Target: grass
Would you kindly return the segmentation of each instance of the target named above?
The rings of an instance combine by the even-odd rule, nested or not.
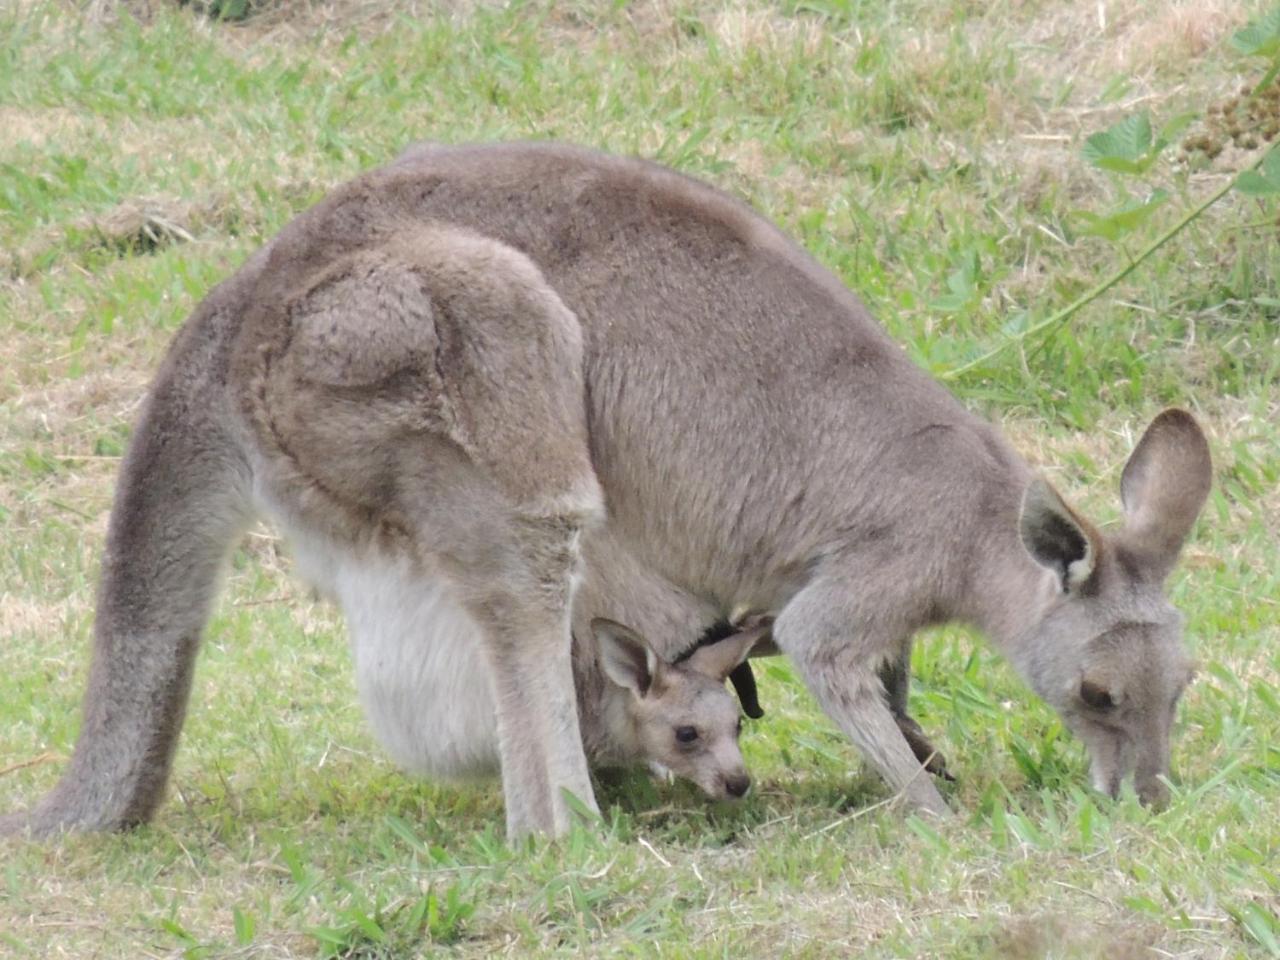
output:
[[[208,635],[170,794],[155,823],[131,834],[5,845],[0,861],[0,954],[36,957],[551,956],[1280,957],[1280,548],[1280,268],[1275,203],[1233,196],[1053,339],[1007,352],[952,384],[965,401],[1002,421],[1019,446],[1096,518],[1115,519],[1119,467],[1146,419],[1167,402],[1193,407],[1211,433],[1218,483],[1171,588],[1203,667],[1179,714],[1176,799],[1162,816],[1087,793],[1083,750],[978,639],[956,629],[934,631],[917,645],[913,709],[958,772],[956,823],[936,828],[878,804],[886,797],[781,662],[768,662],[760,681],[767,714],[743,739],[759,787],[739,809],[708,808],[689,791],[631,778],[602,785],[607,824],[556,844],[506,849],[497,787],[447,788],[408,781],[380,757],[361,725],[339,619],[292,582],[278,543],[264,530],[247,540]],[[1225,38],[1261,6],[1221,0],[1073,4],[904,0],[470,4],[288,3],[242,25],[215,23],[154,0],[150,8],[19,0],[0,11],[0,784],[0,810],[28,804],[52,784],[73,742],[85,675],[95,573],[116,466],[141,394],[171,335],[202,294],[326,189],[421,138],[557,137],[660,158],[746,198],[795,235],[858,292],[920,362],[941,372],[999,341],[1025,311],[1061,308],[1125,255],[1077,232],[1073,210],[1109,208],[1116,188],[1079,158],[1082,139],[1140,104],[1161,120],[1224,98],[1254,76],[1226,51]],[[1229,154],[1180,180],[1187,204],[1215,189],[1233,168]]]

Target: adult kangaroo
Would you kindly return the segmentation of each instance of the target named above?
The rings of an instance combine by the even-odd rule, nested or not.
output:
[[[647,621],[667,614],[627,596],[630,582],[660,606],[666,585],[691,629],[739,608],[776,616],[771,635],[831,717],[913,809],[944,816],[948,809],[896,723],[876,671],[898,660],[917,628],[952,619],[977,625],[1088,745],[1096,786],[1112,794],[1130,773],[1143,799],[1161,798],[1174,709],[1191,671],[1163,582],[1208,493],[1212,468],[1205,438],[1189,413],[1168,409],[1152,422],[1122,473],[1123,528],[1106,535],[1075,514],[999,435],[911,362],[846,288],[763,218],[713,188],[653,164],[550,143],[420,148],[341,187],[296,220],[203,301],[178,335],[156,380],[125,460],[108,536],[82,731],[63,781],[30,813],[9,820],[8,828],[117,827],[149,818],[164,787],[219,566],[249,516],[262,512],[284,528],[317,579],[370,576],[393,565],[408,589],[436,592],[475,623],[494,686],[508,832],[563,832],[571,817],[565,789],[593,805],[570,671],[570,608],[581,571],[618,605],[607,613],[661,643],[676,635]],[[355,604],[346,612],[353,632],[374,628],[396,611]]]

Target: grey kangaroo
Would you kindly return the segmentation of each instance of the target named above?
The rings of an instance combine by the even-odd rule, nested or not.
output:
[[[67,772],[34,810],[7,820],[5,829],[115,828],[149,818],[162,795],[187,700],[193,663],[221,563],[251,514],[265,514],[285,530],[317,580],[355,585],[340,593],[352,634],[406,631],[432,644],[437,624],[405,621],[371,598],[389,575],[403,592],[437,596],[468,619],[490,675],[509,834],[564,831],[572,818],[564,790],[593,805],[573,684],[571,621],[609,597],[611,616],[662,644],[686,639],[737,608],[773,615],[772,644],[789,657],[819,703],[912,809],[942,816],[949,810],[896,720],[878,671],[899,662],[916,629],[951,619],[977,625],[1089,748],[1095,786],[1113,795],[1130,774],[1144,800],[1162,799],[1174,710],[1191,672],[1178,617],[1161,589],[1208,493],[1212,470],[1206,439],[1189,413],[1167,409],[1151,423],[1122,472],[1123,527],[1104,534],[1075,512],[985,423],[912,363],[846,288],[763,218],[713,188],[653,164],[550,143],[414,148],[395,163],[357,178],[299,217],[206,298],[177,336],[152,388],[123,466],[108,536],[82,730]]]

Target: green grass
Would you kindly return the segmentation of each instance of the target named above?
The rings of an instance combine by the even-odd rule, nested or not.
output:
[[[948,628],[918,643],[913,709],[957,771],[957,822],[936,828],[879,805],[886,795],[780,661],[760,671],[766,715],[743,738],[758,788],[740,808],[708,808],[689,790],[628,778],[602,785],[607,824],[554,845],[506,848],[497,787],[447,788],[408,781],[380,756],[361,724],[339,619],[292,582],[276,541],[260,532],[245,544],[208,635],[169,797],[154,824],[128,835],[6,844],[0,852],[0,956],[533,956],[1280,957],[1280,392],[1280,262],[1275,203],[1233,195],[1055,338],[1009,351],[953,384],[964,401],[1003,421],[1018,445],[1099,520],[1116,518],[1118,470],[1143,422],[1167,402],[1191,406],[1209,429],[1218,471],[1215,491],[1171,586],[1202,667],[1179,715],[1174,803],[1161,816],[1087,792],[1083,750],[976,637]],[[94,582],[115,468],[147,380],[173,331],[207,290],[326,189],[419,139],[557,137],[658,158],[725,186],[779,222],[859,293],[920,362],[941,371],[1000,341],[1023,311],[1052,312],[1123,260],[1124,252],[1078,234],[1074,210],[1110,208],[1116,187],[1080,159],[1082,140],[1140,102],[1159,120],[1218,101],[1254,77],[1224,41],[1259,5],[1122,2],[1098,5],[952,0],[594,4],[458,5],[453,14],[396,4],[293,5],[242,26],[212,23],[157,2],[142,22],[114,7],[21,0],[0,10],[0,810],[26,805],[52,784],[73,742],[87,662]],[[1226,157],[1188,177],[1156,228],[1234,169]],[[176,224],[192,241],[154,244],[136,224]]]

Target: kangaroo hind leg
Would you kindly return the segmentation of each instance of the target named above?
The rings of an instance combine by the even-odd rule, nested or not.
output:
[[[444,380],[450,441],[457,444],[478,479],[468,495],[493,499],[484,521],[471,521],[466,544],[438,538],[466,606],[482,630],[493,682],[508,830],[513,837],[534,830],[561,834],[570,826],[571,812],[567,790],[592,810],[596,809],[583,749],[571,663],[570,607],[580,565],[578,546],[581,531],[603,513],[601,493],[590,461],[587,438],[581,328],[528,259],[507,248],[464,236],[449,245],[449,260],[436,278],[449,293],[448,308],[440,311],[437,327],[444,348],[438,369]],[[455,527],[462,513],[453,513],[448,524]]]
[[[439,227],[412,227],[377,247],[357,252],[322,275],[290,306],[292,337],[267,374],[267,407],[257,415],[281,442],[281,481],[312,524],[323,523],[360,548],[408,553],[425,579],[445,584],[450,597],[474,624],[493,689],[509,834],[565,831],[571,816],[564,789],[594,807],[579,727],[571,664],[569,609],[579,563],[577,548],[580,531],[602,513],[602,498],[588,454],[581,327],[528,259],[512,249],[474,234]],[[306,507],[325,503],[322,514]]]

